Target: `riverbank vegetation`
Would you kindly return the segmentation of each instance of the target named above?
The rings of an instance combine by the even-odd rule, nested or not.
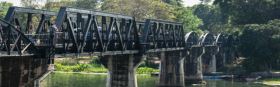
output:
[[[86,59],[78,59],[80,58],[73,59],[69,58],[71,59],[65,59],[67,58],[60,59],[55,61],[55,71],[70,72],[78,72],[95,73],[107,73],[108,70],[99,62],[97,57],[92,57],[94,58]],[[158,69],[152,68],[148,66],[142,65],[138,68],[137,67],[136,73],[139,74],[147,74],[158,73],[159,71]]]

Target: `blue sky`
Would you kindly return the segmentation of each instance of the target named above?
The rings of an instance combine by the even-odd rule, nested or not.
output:
[[[184,5],[187,6],[192,6],[196,4],[199,4],[201,2],[198,0],[182,0],[184,1]],[[0,2],[5,1],[13,3],[15,6],[20,6],[20,0],[0,0]],[[46,0],[42,0],[42,2],[44,1]]]

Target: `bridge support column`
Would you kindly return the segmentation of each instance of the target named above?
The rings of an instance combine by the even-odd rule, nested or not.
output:
[[[183,65],[183,61],[182,52],[178,51],[173,51],[171,52],[162,52],[160,55],[161,61],[160,78],[159,87],[183,87],[185,86],[184,83]]]
[[[224,50],[224,48],[220,48],[218,53],[217,53],[216,57],[217,63],[216,61],[217,71],[218,71],[225,67],[226,63],[226,54]]]
[[[0,87],[33,87],[35,79],[36,79],[42,75],[47,71],[48,63],[47,59],[40,58],[36,58],[33,56],[12,56],[8,57],[1,57],[0,60]]]
[[[203,80],[202,67],[202,63],[201,56],[202,56],[204,52],[204,48],[202,47],[192,47],[188,52],[188,54],[186,58],[185,59],[184,66],[185,82],[186,85],[197,84],[201,84]]]
[[[218,48],[215,46],[209,46],[204,48],[205,50],[205,52],[203,56],[202,55],[203,67],[203,73],[206,74],[210,74],[214,72],[216,72],[216,60],[217,62],[216,57],[217,52],[218,54]]]
[[[109,70],[108,72],[107,83],[107,87],[137,87],[136,69],[142,60],[142,56],[134,55],[114,55],[112,56],[104,56],[100,59],[103,65]]]

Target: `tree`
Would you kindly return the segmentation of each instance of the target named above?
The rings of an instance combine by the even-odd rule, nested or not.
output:
[[[1,18],[4,18],[10,6],[14,6],[13,5],[12,3],[5,2],[1,2],[0,5],[1,8],[0,15]]]
[[[265,24],[255,24],[247,25],[245,26],[241,36],[240,37],[240,43],[239,50],[244,57],[247,58],[244,63],[244,68],[250,72],[256,71],[273,70],[280,69],[279,62],[280,64],[280,44],[279,46],[280,40],[280,20],[271,20],[273,21],[269,21],[269,23]]]
[[[22,6],[32,8],[39,8],[40,6],[39,2],[43,0],[21,0],[21,2]]]
[[[101,1],[97,0],[78,0],[74,2],[74,4],[75,2],[74,7],[88,9],[96,9],[98,5],[98,3]]]
[[[168,5],[164,3],[159,0],[105,0],[102,5],[102,10],[105,11],[110,12],[123,14],[135,17],[138,20],[143,20],[146,18],[164,19],[167,20],[167,19],[171,19],[171,20],[175,18],[173,14],[172,13],[172,7],[166,6]]]
[[[185,31],[198,31],[196,32],[201,33],[201,31],[198,27],[202,22],[197,16],[193,14],[193,12],[191,8],[181,7],[177,7],[175,13],[174,13],[176,17],[176,21],[178,21],[183,22]]]
[[[69,7],[79,8],[86,9],[90,9],[94,10],[98,9],[99,4],[100,6],[101,1],[99,0],[61,0],[57,1],[53,0],[47,0],[49,1],[45,4],[44,8],[50,10],[56,11],[60,9],[59,8],[64,6]]]
[[[61,8],[59,7],[68,6],[72,6],[72,8],[75,4],[76,3],[72,0],[66,0],[54,1],[48,0],[48,1],[43,8],[49,10],[53,11],[57,11]]]
[[[200,0],[202,4],[208,4],[213,1],[211,0]]]
[[[280,8],[280,1],[278,0],[215,0],[214,3],[214,4],[219,6],[221,9],[222,14],[223,12],[223,17],[231,20],[233,24],[241,25],[250,24],[263,24],[268,22],[269,20],[278,19],[280,18],[280,12],[279,14]]]
[[[182,2],[184,1],[180,0],[161,0],[164,2],[170,5],[182,7],[183,6]]]
[[[220,9],[215,6],[209,5],[199,4],[201,5],[197,5],[193,7],[194,9],[194,13],[197,17],[201,19],[203,23],[202,24],[201,26],[200,24],[200,28],[205,31],[209,31],[211,33],[219,33],[223,32],[222,25],[223,27],[223,24],[221,14],[219,10]]]

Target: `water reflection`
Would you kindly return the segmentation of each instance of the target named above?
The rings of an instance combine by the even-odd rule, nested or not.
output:
[[[42,83],[42,87],[106,87],[106,74],[88,74],[70,73],[53,73],[47,77]],[[261,84],[249,83],[235,82],[231,81],[215,80],[207,80],[207,84],[203,86],[188,86],[191,87],[268,87],[270,86],[259,85]],[[156,87],[156,85],[158,80],[159,79],[155,77],[151,77],[148,75],[138,75],[137,77],[138,83],[138,87]]]

